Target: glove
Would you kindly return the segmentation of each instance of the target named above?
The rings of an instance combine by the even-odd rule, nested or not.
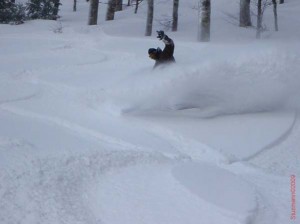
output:
[[[161,31],[157,31],[157,35],[159,35],[156,37],[160,39],[158,40],[162,40],[165,36],[164,31],[160,30]]]

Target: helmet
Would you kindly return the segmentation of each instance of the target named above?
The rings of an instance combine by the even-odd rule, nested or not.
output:
[[[153,48],[150,48],[148,51],[149,57],[155,60],[159,58],[159,56],[162,51],[159,47],[157,49]]]

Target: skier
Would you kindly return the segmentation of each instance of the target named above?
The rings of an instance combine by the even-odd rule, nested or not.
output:
[[[164,50],[162,50],[158,47],[157,49],[153,48],[150,48],[148,51],[149,57],[152,59],[156,61],[154,67],[155,68],[160,65],[163,64],[174,63],[175,61],[175,59],[173,55],[175,46],[173,40],[171,39],[166,35],[165,35],[164,31],[157,31],[158,36],[156,37],[158,38],[164,42],[165,46]]]

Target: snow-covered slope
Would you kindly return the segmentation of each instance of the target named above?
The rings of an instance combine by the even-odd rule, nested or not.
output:
[[[63,1],[60,21],[29,21],[20,26],[0,25],[0,224],[14,223],[31,224],[37,223],[126,224],[204,223],[217,224],[286,224],[295,222],[290,219],[291,210],[290,175],[299,175],[300,150],[299,129],[300,46],[298,42],[300,31],[298,26],[300,3],[295,0],[288,0],[278,8],[279,12],[280,32],[272,32],[272,9],[266,10],[265,21],[269,29],[259,41],[254,39],[255,29],[242,29],[232,24],[238,12],[237,1],[214,1],[212,15],[212,41],[208,43],[196,43],[197,11],[193,9],[197,1],[190,0],[180,3],[180,14],[179,31],[175,33],[166,32],[175,42],[176,65],[162,69],[152,70],[153,62],[147,57],[147,48],[164,45],[154,37],[144,37],[146,1],[141,4],[137,15],[133,15],[133,8],[129,7],[116,14],[116,21],[104,22],[106,5],[100,4],[99,26],[87,26],[88,4],[82,0],[78,4],[78,12],[72,12],[72,1]],[[156,1],[154,29],[167,29],[157,21],[171,16],[170,0]]]

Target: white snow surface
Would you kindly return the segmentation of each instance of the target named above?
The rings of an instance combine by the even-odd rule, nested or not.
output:
[[[300,19],[299,15],[300,5],[299,0],[286,0],[284,4],[278,6],[279,32],[273,31],[272,9],[268,8],[264,16],[264,23],[267,28],[260,41],[255,39],[255,28],[238,28],[238,1],[212,0],[212,16],[211,41],[207,43],[196,42],[197,20],[197,0],[186,0],[180,3],[178,32],[172,32],[160,23],[172,17],[172,0],[155,0],[155,15],[153,31],[163,29],[175,42],[175,65],[153,70],[153,62],[147,57],[147,49],[164,45],[155,38],[155,31],[151,37],[144,37],[147,3],[143,0],[137,14],[133,13],[134,7],[124,7],[124,11],[116,13],[115,21],[105,21],[106,2],[100,2],[98,26],[87,26],[89,4],[84,0],[78,0],[78,12],[72,12],[72,1],[62,0],[59,21],[30,20],[19,26],[0,24],[0,224],[7,224],[180,224],[289,224],[299,221],[290,219],[291,209],[290,175],[296,175],[296,181],[300,174],[300,124],[298,111],[300,107]],[[297,183],[296,194],[300,190]]]

